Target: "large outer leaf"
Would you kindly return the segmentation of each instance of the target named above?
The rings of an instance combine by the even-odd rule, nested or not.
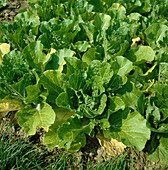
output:
[[[148,139],[150,139],[150,133],[151,135],[150,128],[149,130],[146,126],[146,120],[142,117],[140,113],[136,112],[130,112],[129,114],[129,109],[125,109],[124,111],[119,110],[119,111],[112,114],[111,113],[110,120],[110,126],[111,124],[110,132],[105,132],[107,137],[108,133],[109,135],[110,133],[113,138],[120,138],[123,143],[127,146],[134,146],[136,150],[141,151],[145,146]]]
[[[75,113],[72,112],[66,109],[57,107],[58,106],[54,105],[52,107],[56,114],[56,116],[54,124],[51,125],[48,132],[46,134],[44,138],[44,139],[43,143],[48,146],[49,149],[53,149],[56,146],[60,144],[62,140],[58,137],[58,132],[57,132],[59,128],[60,127],[64,124],[62,123],[66,123],[67,119],[71,117],[71,116],[75,114]]]
[[[89,123],[89,120],[87,120],[81,119],[76,116],[70,117],[72,118],[67,119],[67,115],[72,115],[72,112],[67,111],[69,110],[62,109],[66,111],[61,112],[63,111],[61,109],[60,114],[61,116],[61,114],[65,115],[65,113],[67,113],[66,116],[58,119],[57,118],[54,124],[53,124],[47,133],[44,139],[44,144],[47,144],[49,148],[54,148],[57,144],[59,148],[65,148],[71,151],[76,151],[78,150],[86,144],[86,138],[85,134],[91,135],[90,134],[95,126],[92,127]],[[57,109],[56,112],[57,114]]]
[[[146,61],[153,61],[155,56],[155,52],[153,50],[150,46],[140,46],[137,48],[129,50],[131,51],[127,54],[127,58],[131,60],[132,62],[137,63],[137,64],[142,63]]]
[[[133,146],[139,151],[141,151],[145,146],[148,139],[149,141],[150,137],[150,131],[146,126],[146,120],[140,115],[141,114],[137,112],[133,112],[129,114],[128,113],[128,117],[122,121],[122,125],[121,130],[119,133],[120,136],[123,143],[127,146]]]
[[[18,122],[20,126],[24,127],[25,132],[29,135],[34,135],[36,132],[36,128],[39,126],[45,128],[49,127],[50,125],[54,123],[55,117],[55,113],[51,106],[48,104],[44,102],[40,104],[35,108],[31,108],[33,107],[29,106],[18,111],[17,115],[19,118]]]

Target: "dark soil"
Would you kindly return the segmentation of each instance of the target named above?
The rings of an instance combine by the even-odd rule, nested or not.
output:
[[[19,10],[24,9],[22,8],[28,7],[27,2],[27,0],[7,0],[7,6],[4,7],[0,9],[0,23],[4,21],[8,21],[10,23],[14,21],[14,17],[18,14]]]

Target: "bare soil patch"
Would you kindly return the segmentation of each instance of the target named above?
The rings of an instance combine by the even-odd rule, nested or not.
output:
[[[4,7],[0,9],[0,23],[4,21],[8,21],[10,23],[14,21],[14,17],[18,14],[19,10],[24,9],[22,8],[28,7],[27,2],[27,0],[7,0],[7,6]]]

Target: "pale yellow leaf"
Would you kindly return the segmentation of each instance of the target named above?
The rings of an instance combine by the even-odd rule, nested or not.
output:
[[[10,45],[6,43],[2,43],[1,45],[0,43],[0,64],[2,61],[3,56],[9,52],[10,50]]]
[[[100,144],[104,149],[107,154],[113,157],[116,157],[122,154],[124,151],[126,147],[123,143],[116,139],[110,138],[112,137],[106,138],[100,133],[100,132],[99,130],[96,136]]]

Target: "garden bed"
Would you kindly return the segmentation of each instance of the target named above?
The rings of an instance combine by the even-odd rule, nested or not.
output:
[[[168,84],[167,70],[168,66],[167,53],[168,31],[167,12],[168,4],[163,5],[161,1],[138,1],[139,3],[131,1],[116,3],[106,0],[98,0],[96,4],[92,1],[83,0],[68,2],[57,1],[53,3],[52,1],[28,1],[31,8],[26,9],[27,5],[26,1],[8,1],[7,5],[0,9],[0,33],[0,118],[7,123],[0,125],[2,144],[6,143],[12,148],[16,141],[25,141],[26,146],[30,142],[37,150],[37,155],[45,151],[42,157],[40,166],[47,169],[50,164],[55,167],[54,162],[59,166],[63,166],[70,169],[104,168],[129,169],[167,168],[167,144],[168,134],[167,97]],[[9,158],[7,164],[3,164],[3,168],[10,166],[10,161],[15,162],[19,155],[13,150],[16,160]],[[1,144],[0,152],[7,153]],[[2,23],[7,20],[10,24]],[[12,164],[15,168],[19,165]],[[7,126],[9,131],[5,133]],[[5,161],[0,159],[0,163]]]

